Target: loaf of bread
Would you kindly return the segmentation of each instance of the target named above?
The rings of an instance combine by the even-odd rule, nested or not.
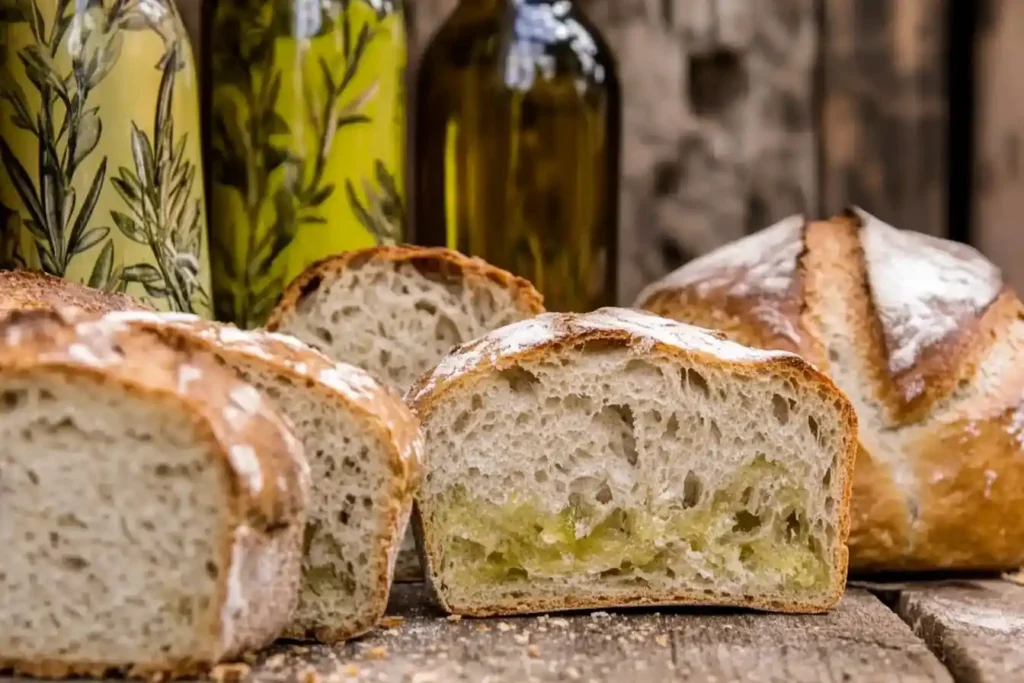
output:
[[[851,209],[843,216],[816,223],[795,216],[690,263],[644,291],[635,305],[674,319],[718,329],[742,344],[797,352],[831,376],[851,399],[860,418],[859,446],[852,505],[851,569],[855,571],[896,570],[996,570],[1024,564],[1024,460],[1022,456],[1024,369],[1024,309],[995,266],[969,246],[891,227],[861,210]]]
[[[153,310],[149,306],[125,294],[98,290],[63,278],[28,270],[0,271],[0,313],[11,310],[74,308],[90,312],[98,312],[133,310]]]
[[[830,380],[796,355],[750,349],[724,340],[713,333],[640,312],[603,308],[587,315],[547,314],[503,328],[457,349],[412,388],[407,398],[422,418],[427,466],[417,502],[429,577],[444,608],[458,614],[486,615],[630,605],[714,604],[793,612],[819,612],[834,606],[843,592],[847,565],[848,500],[856,445],[856,419],[851,405]]]
[[[292,337],[258,331],[246,332],[187,314],[113,313],[104,318],[106,326],[142,328],[172,343],[191,346],[212,354],[268,396],[278,411],[289,419],[295,434],[304,445],[315,480],[304,541],[303,581],[298,608],[286,634],[295,638],[313,637],[329,643],[360,635],[373,628],[385,611],[399,543],[404,538],[419,473],[420,442],[417,421],[398,395],[386,389],[361,370],[346,364],[337,364]],[[119,311],[122,299],[57,278],[46,277],[34,282],[29,295],[21,279],[0,290],[0,310],[14,308],[27,300],[35,307],[62,309],[86,296],[90,305],[76,308],[97,311]]]
[[[430,369],[454,346],[509,323],[534,316],[543,310],[541,295],[527,282],[476,258],[469,258],[449,249],[400,246],[385,246],[344,253],[309,266],[288,288],[268,322],[268,329],[291,334],[337,361],[351,363],[366,370],[379,381],[404,393],[415,379]],[[411,533],[404,540],[396,571],[397,581],[422,579],[422,570]]]
[[[110,672],[159,677],[194,675],[222,660],[271,643],[285,628],[297,601],[309,474],[299,443],[256,390],[219,365],[211,355],[169,344],[144,331],[111,327],[102,322],[77,322],[51,311],[13,311],[0,320],[0,519],[0,668],[43,677],[102,676]]]
[[[396,246],[385,246],[343,253],[312,265],[286,289],[281,302],[268,320],[267,329],[291,334],[337,361],[352,363],[365,369],[377,379],[404,393],[415,379],[430,369],[454,346],[502,326],[543,312],[542,298],[531,284],[479,259],[466,257],[449,249]]]
[[[153,314],[129,312],[107,314],[105,322],[145,328],[183,343],[198,343],[264,393],[288,420],[306,452],[313,479],[309,517],[304,536],[303,578],[298,607],[285,635],[295,638],[313,638],[325,642],[336,642],[362,634],[374,628],[385,612],[399,546],[406,531],[419,476],[422,447],[418,421],[401,399],[354,365],[337,364],[290,336],[257,331],[245,331],[182,314]]]

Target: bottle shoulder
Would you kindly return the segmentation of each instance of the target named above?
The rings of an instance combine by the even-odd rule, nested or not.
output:
[[[578,84],[602,89],[616,83],[615,66],[611,51],[599,33],[573,3],[530,4],[522,3],[517,7],[508,36],[508,60],[506,66],[506,81],[511,87],[527,88],[539,77],[543,80],[561,77],[570,77]]]

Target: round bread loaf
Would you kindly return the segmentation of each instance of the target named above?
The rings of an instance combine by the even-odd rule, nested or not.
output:
[[[922,234],[898,230],[857,208],[843,215],[824,222],[808,222],[798,215],[689,263],[642,292],[635,305],[659,315],[723,331],[734,340],[759,347],[797,352],[829,374],[851,399],[858,413],[860,447],[854,479],[850,559],[853,571],[906,570],[998,570],[1024,564],[1024,528],[1017,521],[1024,507],[1024,306],[1004,283],[1000,271],[972,247]]]

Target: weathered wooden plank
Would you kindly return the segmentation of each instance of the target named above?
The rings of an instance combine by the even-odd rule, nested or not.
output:
[[[896,607],[897,611],[945,664],[959,683],[1001,683],[1024,680],[1024,587],[1008,581],[981,580],[934,586],[925,584],[904,588]]]
[[[214,679],[266,683],[339,683],[343,681],[390,681],[406,683],[445,683],[463,681],[510,683],[569,681],[665,681],[777,683],[833,683],[852,681],[878,683],[952,683],[949,673],[900,619],[868,592],[850,589],[838,608],[829,614],[816,616],[771,615],[731,610],[682,610],[602,612],[487,620],[449,620],[431,608],[422,584],[407,584],[394,588],[388,625],[362,640],[335,647],[281,644],[246,665],[220,667]],[[1,683],[29,683],[9,678]]]
[[[947,235],[947,165],[948,107],[946,102],[945,21],[948,0],[825,0],[822,39],[822,213],[833,213],[852,202],[898,226],[939,235]]]
[[[624,95],[623,173],[621,193],[620,300],[628,304],[643,285],[688,260],[788,214],[816,207],[817,153],[813,80],[817,46],[816,0],[579,0],[616,53]],[[453,0],[421,0],[416,4],[412,31],[420,47],[453,5]]]
[[[1024,212],[1024,80],[1021,75],[1021,66],[1024,62],[1024,4],[1018,0],[989,0],[979,3],[979,18],[975,57],[976,146],[972,222],[972,237],[977,245],[1004,270],[1010,283],[1019,291],[1024,291],[1024,228],[1020,225]]]
[[[398,683],[453,683],[461,681],[512,683],[568,681],[666,681],[776,683],[835,683],[852,681],[876,683],[952,683],[952,677],[928,649],[893,612],[865,590],[851,589],[832,613],[814,616],[764,614],[734,610],[633,610],[485,620],[447,619],[431,605],[423,584],[406,584],[395,587],[385,626],[365,638],[338,646],[280,645],[245,664],[218,667],[214,680],[253,683],[340,683],[344,681],[392,681]],[[27,679],[5,679],[1,683],[28,683]]]

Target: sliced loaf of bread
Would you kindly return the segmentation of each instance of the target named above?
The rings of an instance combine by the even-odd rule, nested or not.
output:
[[[262,391],[289,421],[297,438],[303,443],[314,481],[304,541],[303,581],[297,610],[286,636],[336,642],[365,633],[375,627],[385,611],[399,545],[406,532],[419,475],[422,446],[418,421],[399,396],[383,387],[360,368],[336,363],[290,336],[257,331],[245,331],[186,315],[134,313],[111,313],[104,318],[108,325],[117,323],[145,328],[185,343],[198,343]]]
[[[856,442],[856,418],[848,400],[829,379],[793,353],[756,351],[727,341],[715,333],[635,311],[606,308],[588,315],[546,314],[501,329],[457,349],[411,389],[407,398],[423,419],[427,467],[417,502],[429,577],[444,608],[459,614],[486,615],[628,605],[719,604],[789,612],[820,612],[835,605],[843,592],[847,565],[848,506]]]
[[[400,246],[382,246],[344,253],[312,265],[290,285],[268,322],[268,329],[291,334],[337,361],[364,367],[374,378],[404,393],[415,379],[432,368],[454,346],[510,323],[529,318],[543,311],[543,299],[528,281],[516,277],[477,258],[469,258],[449,249]],[[404,540],[395,577],[401,581],[422,579],[423,573],[411,533]]]
[[[533,316],[543,311],[542,298],[531,284],[477,258],[469,258],[449,249],[396,246],[382,246],[340,254],[312,265],[289,286],[267,323],[267,329],[289,333],[338,361],[350,363],[363,368],[380,381],[404,392],[415,379],[433,367],[452,347],[507,324]]]
[[[0,563],[0,668],[42,677],[97,676],[118,672],[134,676],[172,677],[197,674],[224,659],[267,645],[283,631],[297,602],[302,538],[310,477],[301,446],[258,391],[219,365],[212,355],[167,343],[152,334],[93,321],[81,322],[52,311],[9,311],[0,322]]]

